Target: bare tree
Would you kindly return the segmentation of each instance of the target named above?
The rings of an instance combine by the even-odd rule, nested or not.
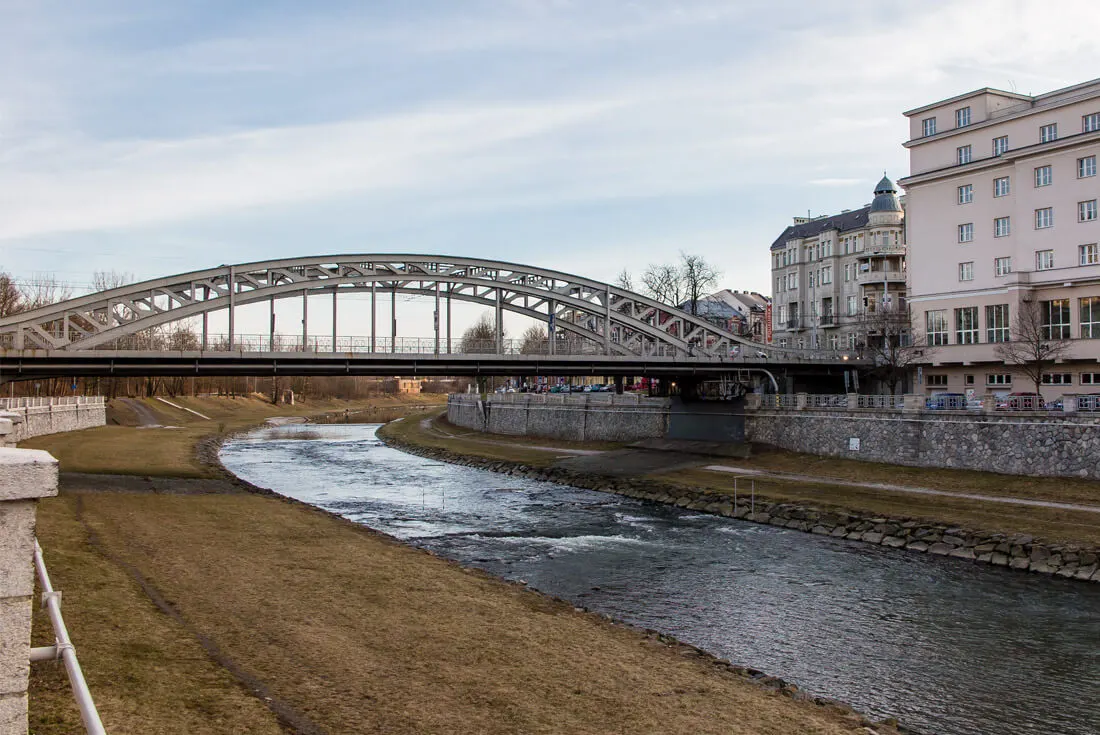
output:
[[[886,306],[865,313],[860,326],[865,339],[864,350],[873,363],[870,373],[888,386],[891,395],[896,394],[898,385],[903,383],[910,370],[915,364],[926,361],[935,349],[924,344],[923,336],[912,326],[908,308]]]
[[[1015,317],[1011,322],[1010,341],[995,344],[994,353],[1008,365],[1013,366],[1033,383],[1036,393],[1040,393],[1043,377],[1056,362],[1068,354],[1071,342],[1060,332],[1054,333],[1059,328],[1051,325],[1039,302],[1021,302]]]
[[[688,301],[690,313],[695,317],[698,313],[698,301],[717,284],[720,272],[702,257],[681,252],[679,260],[675,263],[650,265],[644,271],[641,280],[644,292],[656,300],[677,307]]]
[[[25,310],[31,310],[69,299],[72,295],[72,287],[60,281],[52,274],[35,274],[31,281],[21,288],[25,305]]]
[[[521,354],[548,354],[548,349],[549,341],[546,327],[539,324],[533,324],[526,329],[521,336],[521,345],[519,350]]]
[[[22,293],[9,273],[0,272],[0,318],[4,318],[18,313],[24,310],[23,297]]]
[[[617,287],[632,292],[635,290],[633,278],[629,271],[624,268],[617,276],[614,283]]]
[[[465,330],[460,341],[459,351],[465,353],[495,353],[497,349],[496,341],[497,335],[495,320],[489,314],[485,313],[476,322]]]
[[[646,267],[641,277],[641,281],[644,293],[654,299],[668,305],[677,306],[683,302],[685,293],[684,284],[680,268],[675,264],[655,264]]]
[[[690,303],[690,311],[693,316],[698,315],[698,301],[706,292],[714,288],[717,283],[720,273],[717,269],[700,256],[692,255],[680,252],[680,269],[686,295]]]
[[[103,291],[112,289],[127,285],[133,282],[134,278],[132,273],[112,270],[110,271],[94,271],[92,278],[92,284],[94,291]]]

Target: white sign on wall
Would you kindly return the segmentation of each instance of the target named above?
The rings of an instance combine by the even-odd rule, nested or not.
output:
[[[860,451],[860,441],[861,441],[859,437],[849,437],[848,447],[849,451]]]

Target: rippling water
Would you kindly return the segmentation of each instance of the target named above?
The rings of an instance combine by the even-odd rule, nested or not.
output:
[[[895,716],[908,725],[937,735],[1095,735],[1100,732],[1100,585],[1071,582],[737,521],[607,494],[443,464],[389,449],[374,438],[375,425],[317,425],[320,440],[273,439],[270,428],[232,441],[221,450],[224,465],[243,478],[447,556],[639,625],[662,630],[729,660],[783,677],[814,693],[840,699],[875,717]]]

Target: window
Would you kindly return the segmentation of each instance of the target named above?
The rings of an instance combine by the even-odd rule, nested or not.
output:
[[[957,164],[961,165],[969,163],[972,159],[971,146],[969,145],[957,147]]]
[[[991,343],[1009,342],[1009,308],[1008,304],[998,304],[996,305],[987,305],[985,308],[986,313],[987,341]]]
[[[958,226],[958,241],[961,243],[971,242],[973,239],[973,223],[966,223]]]
[[[999,136],[1001,137],[994,138],[992,142],[992,155],[995,157],[1004,154],[1008,149],[1008,136]]]
[[[1082,131],[1086,133],[1100,130],[1100,112],[1084,115],[1083,118]]]
[[[958,273],[959,281],[973,281],[973,261],[960,263],[958,265]]]
[[[1058,299],[1039,302],[1042,322],[1042,339],[1070,339],[1070,310],[1069,299]]]
[[[1081,385],[1100,385],[1100,373],[1094,372],[1090,372],[1086,373],[1084,372],[1079,374],[1079,380]]]
[[[1004,237],[1010,235],[1010,217],[1000,217],[994,219],[994,237]]]
[[[858,314],[858,300],[857,296],[852,295],[847,297],[847,316],[854,316]]]
[[[1000,197],[1007,196],[1010,192],[1010,178],[1006,176],[1007,177],[1001,177],[994,179],[994,197]]]
[[[964,375],[964,385],[975,385],[975,375],[969,375]]]
[[[1053,212],[1052,208],[1048,207],[1035,210],[1035,229],[1041,229],[1048,228],[1053,226]]]
[[[1052,165],[1046,165],[1034,168],[1034,178],[1036,187],[1049,186],[1052,182]]]
[[[1095,221],[1097,218],[1097,199],[1085,201],[1078,203],[1078,221],[1081,222]]]
[[[847,335],[846,345],[850,349],[854,349],[856,344],[856,336],[853,332]]]
[[[1086,178],[1096,176],[1096,155],[1079,158],[1077,161],[1078,172],[1077,174],[1078,178]]]
[[[1042,377],[1042,384],[1047,385],[1068,385],[1072,384],[1072,373],[1045,373]]]
[[[955,127],[958,128],[964,127],[969,125],[971,121],[971,108],[969,106],[955,110]]]
[[[1057,126],[1056,122],[1051,124],[1045,125],[1040,128],[1040,142],[1043,143],[1051,142],[1057,139]]]
[[[1036,270],[1049,270],[1054,268],[1054,251],[1051,249],[1036,251]]]
[[[956,339],[956,344],[974,344],[978,342],[978,307],[966,307],[955,309],[955,317]]]
[[[851,279],[851,264],[845,264],[844,269],[844,281],[848,283]]]
[[[922,132],[924,137],[932,136],[936,134],[936,118],[933,117],[922,120]]]
[[[1079,245],[1079,265],[1083,266],[1096,264],[1100,263],[1100,248],[1097,243]]]
[[[958,204],[966,204],[972,202],[973,198],[973,185],[968,184],[963,186],[958,186]]]
[[[1002,385],[1012,385],[1012,378],[1011,374],[1004,373],[1000,374],[986,374],[986,384],[991,386]]]
[[[944,387],[949,383],[947,382],[948,376],[945,374],[930,374],[926,376],[926,385]]]
[[[926,325],[927,345],[932,346],[944,345],[948,344],[948,335],[947,314],[946,310],[926,311]]]
[[[821,269],[820,278],[820,284],[823,285],[832,284],[832,266],[826,266]]]
[[[995,258],[994,262],[995,266],[995,276],[1004,276],[1009,274],[1012,272],[1011,261],[1011,257],[1009,256]]]
[[[1084,297],[1079,299],[1079,311],[1081,330],[1081,338],[1088,339],[1100,339],[1100,297]]]

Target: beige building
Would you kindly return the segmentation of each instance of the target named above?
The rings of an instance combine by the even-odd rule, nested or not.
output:
[[[996,345],[1012,337],[1012,326],[1024,303],[1037,303],[1046,334],[1071,339],[1070,358],[1053,367],[1043,391],[1045,396],[1100,391],[1100,223],[1097,212],[1100,181],[1097,177],[1097,158],[1100,153],[1100,79],[1037,96],[1031,96],[985,88],[905,112],[910,121],[910,176],[905,177],[910,307],[914,324],[930,348],[923,369],[923,390],[984,393],[1035,390],[1026,377],[1007,368],[994,352]]]
[[[857,210],[846,210],[837,215],[814,218],[797,217],[772,244],[772,343],[785,347],[837,349],[859,352],[872,340],[882,339],[872,315],[885,309],[904,309],[906,300],[906,248],[904,226],[905,210],[892,181],[885,175],[875,188],[873,202]]]

